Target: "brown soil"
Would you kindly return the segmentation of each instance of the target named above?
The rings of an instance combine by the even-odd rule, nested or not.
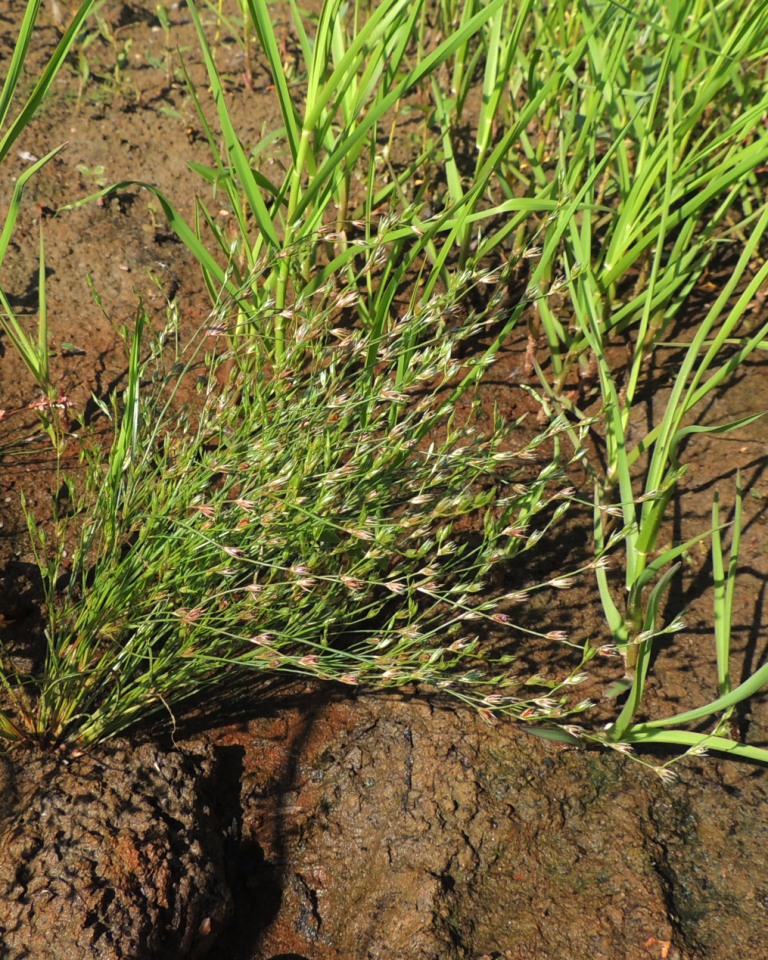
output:
[[[106,755],[25,757],[15,772],[9,763],[6,772],[6,815],[9,821],[3,837],[3,856],[0,865],[0,901],[3,905],[4,958],[58,958],[93,956],[98,958],[196,956],[231,917],[232,900],[225,869],[226,824],[212,815],[208,797],[216,797],[217,775],[210,747],[186,754],[159,750],[155,746],[114,743]]]
[[[714,759],[686,760],[671,787],[619,755],[555,744],[507,723],[488,725],[477,715],[418,690],[407,696],[341,695],[333,689],[255,688],[238,700],[238,723],[222,707],[218,721],[201,709],[174,737],[164,726],[86,753],[18,755],[3,761],[0,842],[0,954],[10,958],[161,958],[213,956],[237,960],[402,958],[406,960],[607,960],[768,958],[764,935],[768,902],[767,772],[750,764]],[[48,104],[18,147],[38,156],[67,139],[68,147],[29,185],[21,220],[1,277],[14,305],[34,329],[39,220],[45,233],[55,382],[77,411],[100,427],[91,395],[106,399],[123,384],[127,359],[117,327],[132,320],[140,297],[158,329],[167,323],[169,299],[177,305],[182,340],[202,323],[209,309],[198,270],[141,190],[53,217],[53,210],[97,189],[99,180],[145,179],[159,185],[189,218],[201,184],[186,163],[209,160],[188,94],[146,60],[165,51],[152,2],[110,3],[101,12],[130,46],[128,66],[115,78],[115,50],[99,39],[87,49],[92,77],[79,95],[75,68],[65,69]],[[20,491],[43,523],[49,511],[53,467],[44,443],[35,442],[34,386],[6,341],[0,338],[0,406],[10,414],[1,422],[0,633],[18,657],[33,656],[42,633],[39,582],[19,502]],[[668,537],[679,541],[706,530],[716,486],[729,509],[737,468],[746,489],[741,570],[735,608],[735,677],[746,677],[764,661],[763,608],[766,573],[766,420],[724,438],[696,438],[683,452],[690,467]],[[705,546],[693,549],[667,603],[667,619],[686,607],[687,628],[656,657],[647,708],[656,717],[714,699],[711,577]],[[249,85],[238,46],[225,36],[219,53],[245,140],[277,125],[273,95],[258,64]],[[606,638],[593,587],[587,580],[582,588],[541,601],[536,611],[550,629],[570,628],[576,642]],[[701,418],[718,423],[753,411],[768,385],[765,364],[755,361]],[[517,411],[522,403],[514,356],[496,366],[489,398]],[[768,710],[760,696],[736,716],[735,733],[757,745],[768,739]],[[190,71],[204,85],[191,23],[184,4],[172,6],[173,45],[188,49]],[[7,55],[19,21],[18,4],[0,0],[0,47]],[[14,153],[0,173],[0,195],[6,196],[27,161]],[[52,20],[37,31],[33,63],[53,47],[58,34]],[[577,560],[580,538],[575,533],[555,549],[560,563],[566,550]],[[105,317],[90,294],[86,274],[103,300]]]

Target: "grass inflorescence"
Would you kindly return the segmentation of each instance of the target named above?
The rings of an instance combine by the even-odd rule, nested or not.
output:
[[[731,683],[733,586],[738,564],[740,505],[727,566],[717,504],[711,529],[664,549],[661,537],[686,468],[680,451],[697,432],[726,432],[751,421],[697,425],[697,412],[768,337],[768,327],[750,314],[768,279],[764,261],[768,8],[758,0],[634,4],[384,1],[375,6],[326,0],[315,17],[287,3],[294,54],[290,63],[266,1],[238,0],[234,10],[189,2],[210,91],[195,88],[185,62],[178,63],[210,150],[210,163],[191,166],[202,188],[194,219],[148,182],[171,227],[200,264],[214,308],[206,335],[190,349],[211,353],[200,402],[177,421],[169,405],[141,391],[141,329],[134,336],[127,393],[105,469],[93,470],[67,594],[53,590],[60,572],[54,543],[38,546],[49,585],[48,657],[42,677],[5,676],[12,707],[3,720],[6,736],[99,739],[247,668],[304,674],[354,685],[396,686],[415,681],[440,687],[486,710],[529,719],[562,719],[574,705],[564,692],[600,647],[620,654],[625,698],[607,730],[558,725],[547,733],[569,741],[586,738],[620,749],[654,742],[768,760],[766,750],[732,741],[725,727],[735,705],[765,685],[762,668],[736,688]],[[542,539],[572,497],[591,504],[595,572],[602,609],[569,674],[548,682],[547,696],[532,699],[506,645],[500,656],[469,629],[477,620],[501,626],[510,618],[487,586],[489,572]],[[639,719],[657,642],[685,629],[679,610],[663,623],[664,600],[686,550],[711,536],[716,581],[713,702],[670,718]],[[541,429],[473,419],[474,390],[513,330],[528,340],[524,364],[541,395]],[[268,72],[282,123],[254,144],[237,128],[216,50],[224,28],[238,30],[250,85],[257,57]],[[638,433],[633,415],[653,389],[655,360],[674,347],[681,357],[657,420]],[[39,383],[49,394],[43,297],[39,343],[11,339]],[[567,442],[589,478],[586,489],[571,494],[557,456]],[[721,287],[702,310],[692,302],[714,269]],[[423,116],[417,138],[397,141],[400,120]],[[581,442],[590,429],[602,456],[592,456]],[[568,571],[552,570],[548,585],[570,584]],[[227,227],[212,213],[212,201],[228,210]],[[168,56],[172,29],[166,10],[162,23]],[[4,255],[20,193],[0,246]],[[688,729],[709,717],[713,731]]]
[[[477,327],[473,317],[458,325],[446,320],[462,289],[435,298],[428,312],[403,317],[381,346],[375,371],[364,377],[366,341],[359,333],[328,328],[332,309],[319,309],[291,336],[279,371],[243,359],[223,383],[220,374],[230,354],[212,351],[201,410],[170,421],[152,400],[129,394],[108,470],[80,532],[65,598],[54,596],[60,569],[48,570],[51,618],[46,678],[27,699],[23,681],[17,689],[13,726],[32,736],[94,740],[110,735],[157,709],[169,709],[239,668],[296,673],[354,685],[392,687],[420,681],[482,706],[489,702],[517,714],[558,716],[569,707],[555,695],[573,676],[551,685],[548,703],[537,706],[512,671],[513,655],[498,656],[474,634],[478,624],[504,625],[503,598],[491,598],[482,586],[492,569],[526,551],[565,510],[564,478],[554,456],[562,424],[554,423],[536,434],[516,423],[477,424],[470,392],[460,423],[450,396],[461,371],[455,357],[457,345]],[[226,315],[203,330],[203,345],[226,339]],[[397,368],[405,343],[411,355],[404,377]],[[138,384],[142,371],[136,362],[132,380]]]

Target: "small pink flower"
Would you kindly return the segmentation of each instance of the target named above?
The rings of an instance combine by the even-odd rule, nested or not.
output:
[[[527,530],[523,527],[513,526],[509,526],[501,531],[502,535],[518,538],[526,537]]]
[[[41,411],[53,408],[67,409],[73,406],[66,396],[60,394],[55,401],[46,396],[41,398],[28,404],[28,408]]]
[[[490,694],[484,698],[484,702],[489,706],[500,706],[505,702],[507,698],[500,694]]]
[[[200,607],[196,608],[180,608],[174,611],[174,615],[180,618],[183,622],[188,624],[193,622],[200,618],[204,614],[204,609]]]
[[[346,531],[359,539],[367,541],[372,541],[375,539],[374,534],[367,530],[361,529],[353,530]]]

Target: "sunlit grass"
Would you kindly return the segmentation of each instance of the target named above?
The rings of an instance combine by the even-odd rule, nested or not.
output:
[[[149,184],[171,226],[200,264],[213,305],[211,328],[234,368],[231,384],[210,379],[200,416],[175,426],[138,391],[140,330],[136,332],[128,393],[103,483],[88,505],[73,581],[65,601],[50,595],[49,654],[44,678],[7,678],[17,711],[6,718],[7,734],[98,739],[213,684],[231,667],[277,670],[371,685],[436,684],[490,712],[558,720],[571,701],[528,697],[509,668],[469,634],[452,639],[471,616],[503,618],[482,587],[489,567],[529,545],[529,525],[564,487],[554,458],[534,476],[499,473],[515,437],[499,419],[485,436],[466,434],[454,417],[512,332],[528,337],[527,359],[552,422],[532,444],[542,455],[551,435],[569,436],[591,483],[594,561],[606,630],[586,640],[576,672],[608,641],[624,656],[626,698],[607,731],[568,727],[563,739],[585,736],[618,748],[662,742],[767,760],[767,751],[730,741],[724,724],[733,706],[765,685],[763,670],[734,689],[730,682],[732,600],[740,517],[726,573],[716,508],[712,536],[715,585],[714,701],[675,717],[637,722],[658,637],[684,630],[680,615],[663,624],[660,612],[677,563],[693,541],[663,551],[659,538],[685,469],[679,453],[698,409],[768,337],[749,311],[765,285],[768,9],[762,2],[595,4],[384,0],[375,6],[327,0],[314,18],[288,3],[298,60],[288,68],[267,2],[239,0],[229,20],[221,4],[189,3],[213,103],[186,78],[210,151],[210,163],[193,165],[202,193],[195,218],[182,218],[177,201]],[[217,44],[227,24],[237,26],[249,64],[259,56],[269,72],[282,123],[267,138],[274,165],[263,163],[267,148],[236,129],[228,91],[217,66]],[[675,332],[685,347],[661,417],[639,438],[630,433],[630,415],[643,401],[652,359]],[[424,117],[417,141],[396,168],[390,150],[412,97]],[[17,335],[13,343],[41,384],[47,381],[44,296],[38,344]],[[691,316],[691,297],[713,268],[722,287],[700,318]],[[606,454],[604,468],[588,458],[580,439],[595,424]],[[455,539],[454,524],[471,516],[483,546]],[[39,544],[41,566],[55,583],[55,544]],[[235,230],[225,230],[209,211],[225,198]],[[458,360],[458,348],[482,331],[486,343]],[[601,561],[607,551],[621,571],[620,590]],[[5,251],[20,199],[20,187],[3,234]],[[685,725],[710,718],[712,733],[690,732]],[[609,515],[621,530],[608,542]]]
[[[55,592],[62,570],[57,562],[46,566],[50,618],[45,679],[17,679],[5,727],[33,738],[95,740],[112,734],[159,709],[173,710],[185,699],[222,682],[237,669],[297,673],[354,685],[396,687],[420,681],[478,706],[536,718],[566,716],[573,707],[557,693],[577,680],[575,673],[529,691],[513,670],[514,654],[497,655],[474,634],[479,622],[514,630],[503,597],[490,597],[482,585],[492,570],[530,548],[565,509],[564,479],[551,451],[562,426],[555,424],[533,437],[499,419],[483,431],[470,415],[459,424],[447,388],[457,379],[456,349],[483,318],[471,316],[452,331],[444,318],[465,288],[435,298],[428,313],[404,318],[381,346],[375,374],[361,377],[368,341],[354,332],[342,339],[326,329],[335,304],[320,305],[290,340],[279,375],[244,361],[234,381],[220,383],[218,361],[212,357],[201,410],[184,418],[140,399],[137,336],[131,362],[130,385],[106,476],[88,510],[73,552],[66,595]],[[226,338],[226,316],[205,331],[203,346]],[[56,547],[33,526],[43,563],[56,555]],[[411,352],[406,376],[399,378],[397,365],[405,343]]]

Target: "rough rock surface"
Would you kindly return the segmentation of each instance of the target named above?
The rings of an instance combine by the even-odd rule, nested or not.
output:
[[[231,911],[231,896],[224,875],[223,832],[204,797],[215,767],[209,750],[194,754],[164,753],[148,743],[132,749],[122,742],[92,754],[27,756],[13,771],[7,761],[3,767],[5,816],[0,836],[0,954],[6,960],[114,960],[131,956],[145,960],[203,956]]]

